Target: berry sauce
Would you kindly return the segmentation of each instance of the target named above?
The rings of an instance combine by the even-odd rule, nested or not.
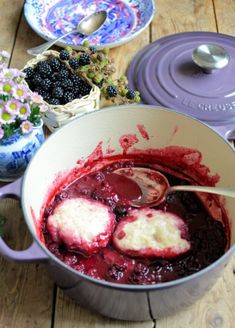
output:
[[[64,199],[78,197],[97,200],[109,206],[115,215],[117,224],[127,216],[128,212],[133,209],[129,204],[129,200],[138,197],[139,189],[131,182],[121,180],[120,189],[117,182],[112,175],[112,171],[119,168],[136,166],[155,167],[150,161],[140,163],[134,159],[120,158],[114,156],[113,160],[94,170],[85,170],[85,174],[79,177],[72,182],[58,189],[53,197],[48,200],[43,214],[42,231],[42,238],[50,251],[63,262],[74,269],[95,278],[117,283],[130,284],[153,284],[170,281],[193,274],[209,265],[223,255],[229,243],[229,237],[226,228],[226,214],[214,196],[209,196],[220,210],[214,213],[220,213],[220,217],[216,217],[207,207],[203,201],[194,193],[184,192],[177,192],[169,194],[164,202],[154,208],[167,212],[173,213],[180,217],[187,225],[191,248],[188,252],[172,259],[160,258],[132,258],[124,255],[116,250],[111,240],[108,245],[97,253],[89,256],[79,252],[69,251],[64,245],[53,242],[47,229],[47,218]],[[163,170],[163,174],[168,178],[170,185],[189,184],[190,178],[182,178],[182,173],[178,174],[171,170]],[[182,172],[182,166],[179,171]]]

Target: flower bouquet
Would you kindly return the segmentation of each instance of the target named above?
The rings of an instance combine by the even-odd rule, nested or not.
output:
[[[12,68],[7,68],[7,63],[10,55],[5,51],[1,51],[0,54],[0,180],[7,181],[13,180],[23,173],[29,161],[35,152],[44,140],[44,136],[42,128],[42,117],[48,108],[43,103],[41,96],[35,92],[32,92],[24,81],[25,74],[20,70]]]

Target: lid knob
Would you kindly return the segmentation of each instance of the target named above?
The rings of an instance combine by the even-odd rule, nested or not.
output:
[[[215,70],[223,68],[228,64],[229,60],[229,56],[226,50],[222,47],[217,45],[211,44],[202,44],[195,48],[192,54],[192,58],[195,64],[201,68],[205,73],[213,73]]]

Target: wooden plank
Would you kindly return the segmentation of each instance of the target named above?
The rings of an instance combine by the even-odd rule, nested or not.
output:
[[[0,29],[1,33],[0,42],[0,50],[4,50],[9,52],[10,53],[11,53],[14,43],[16,33],[24,1],[22,0],[1,0],[0,9],[0,13],[1,17],[0,22]]]
[[[29,328],[37,327],[48,328],[50,327],[52,308],[53,289],[54,283],[49,277],[46,269],[43,265],[29,264],[21,264],[8,261],[0,257],[0,284],[1,288],[0,307],[0,327]],[[10,199],[5,199],[0,201],[0,214],[4,216],[8,219],[7,224],[5,228],[6,234],[4,238],[9,246],[18,250],[27,248],[32,241],[23,219],[21,210],[17,201]]]
[[[153,322],[149,321],[150,322],[127,322],[106,318],[100,315],[95,314],[81,307],[69,299],[62,291],[58,290],[58,294],[56,308],[56,313],[54,327],[57,328],[118,328],[153,328]]]
[[[17,35],[10,65],[11,67],[15,67],[19,69],[23,68],[27,62],[28,60],[32,59],[32,56],[27,53],[27,49],[45,42],[45,41],[34,32],[27,23],[26,18],[25,20],[24,14],[21,19],[17,33]]]
[[[214,0],[214,3],[216,16],[218,27],[218,32],[235,36],[235,21],[234,17],[235,7],[235,1],[233,0],[222,0],[224,1],[218,0]]]
[[[184,0],[178,1],[170,0],[166,1],[160,0],[156,2],[156,14],[152,26],[152,42],[158,38],[171,34],[182,32],[193,31],[212,31],[216,32],[216,27],[214,14],[213,9],[213,4],[212,0],[198,0],[192,1]]]
[[[157,321],[156,328],[196,328],[200,327],[207,328],[230,328],[234,327],[235,315],[234,309],[235,305],[235,254],[224,271],[224,273],[209,292],[200,300],[191,307],[176,314],[170,317]]]
[[[1,285],[0,312],[0,327],[29,328],[36,327],[49,328],[51,324],[53,293],[54,284],[47,273],[46,267],[42,265],[12,263],[0,257],[0,277]],[[24,61],[21,53],[25,53],[23,40],[28,38],[26,31],[22,29],[19,34],[18,27],[24,2],[23,0],[1,0],[0,25],[1,34],[0,43],[0,48],[12,53],[14,58],[11,63],[11,67],[21,68]],[[8,218],[7,229],[5,240],[11,247],[18,250],[27,248],[32,241],[23,219],[21,210],[17,201],[9,199],[5,199],[0,201],[0,213]],[[14,42],[17,35],[16,45]]]

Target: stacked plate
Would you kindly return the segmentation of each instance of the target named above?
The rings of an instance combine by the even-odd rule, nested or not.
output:
[[[148,45],[139,52],[130,64],[128,71],[128,77],[131,88],[139,90],[141,94],[142,100],[145,104],[158,105],[187,114],[203,121],[213,127],[224,136],[230,139],[235,139],[235,38],[231,36],[209,32],[188,32],[168,36],[160,39]]]
[[[24,13],[27,21],[33,30],[43,38],[47,40],[52,40],[57,38],[70,31],[74,30],[81,19],[97,11],[105,10],[108,16],[105,23],[100,30],[85,39],[92,45],[96,45],[97,48],[108,47],[115,47],[130,41],[141,33],[150,23],[154,15],[155,9],[155,4],[154,0],[145,1],[141,0],[106,0],[102,1],[92,0],[52,0],[48,1],[42,0],[26,0],[24,7]],[[61,46],[71,45],[75,50],[84,42],[84,36],[77,34],[71,34],[63,39],[63,42],[56,43]]]

